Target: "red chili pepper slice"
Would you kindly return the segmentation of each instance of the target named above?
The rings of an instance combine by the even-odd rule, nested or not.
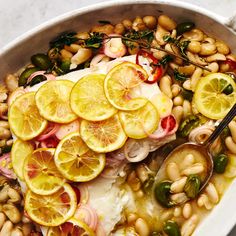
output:
[[[230,59],[227,59],[225,62],[226,65],[227,63],[230,67],[230,69],[235,70],[236,70],[236,62]]]
[[[153,71],[152,75],[153,74],[152,78],[147,80],[144,80],[145,83],[152,84],[158,81],[161,77],[163,73],[163,71],[162,67],[157,65],[158,63],[158,59],[153,56],[153,54],[144,50],[139,50],[139,51],[136,56],[136,64],[139,65],[140,65],[139,61],[139,57],[141,56],[151,59],[152,63],[154,67]]]

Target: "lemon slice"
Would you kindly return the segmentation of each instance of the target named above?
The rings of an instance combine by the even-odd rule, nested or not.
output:
[[[33,153],[34,149],[33,145],[29,142],[24,141],[17,139],[14,143],[11,150],[11,158],[12,164],[14,171],[18,177],[22,180],[24,180],[23,170],[24,162],[27,156]]]
[[[112,117],[103,121],[91,122],[93,121],[82,120],[80,128],[80,131],[81,137],[84,141],[93,151],[101,153],[111,152],[112,151],[118,149],[123,146],[127,138],[127,137],[120,123],[118,115],[116,115]]]
[[[234,80],[228,75],[221,73],[213,73],[201,78],[197,84],[195,91],[193,100],[196,107],[199,112],[205,116],[212,119],[222,119],[228,112],[235,103],[236,101],[236,86]]]
[[[131,138],[137,139],[141,139],[146,137],[157,129],[159,121],[159,114],[156,108],[151,102],[147,102],[145,106],[137,110],[133,111],[121,111],[119,112],[119,116],[125,131],[126,135]]]
[[[47,236],[59,236],[63,235],[67,236],[69,235],[73,235],[91,236],[95,236],[95,234],[92,229],[89,228],[88,225],[78,219],[72,218],[71,219],[59,226],[55,227],[50,227],[47,233]]]
[[[104,88],[104,83],[105,75],[97,74],[89,75],[84,77],[77,82],[73,88],[70,97],[71,107],[74,112],[79,116],[84,119],[94,121],[98,121],[106,119],[113,115],[118,111],[110,104],[105,95]]]
[[[47,125],[47,121],[41,116],[36,105],[35,100],[34,98],[35,94],[34,92],[30,92],[22,95],[17,98],[16,99],[10,107],[9,114],[9,121],[10,127],[14,134],[18,137],[23,140],[28,140],[32,139],[40,134],[45,129]]]
[[[68,179],[72,181],[79,182],[83,182],[88,181],[95,178],[99,174],[100,174],[103,169],[105,165],[105,155],[96,153],[90,150],[81,138],[78,132],[75,132],[68,135],[63,139],[61,140],[56,149],[55,154],[55,163],[59,171]]]
[[[44,118],[50,121],[58,123],[68,123],[76,119],[77,119],[77,115],[73,112],[70,106],[70,98],[69,100],[71,90],[74,84],[74,83],[68,80],[52,80],[47,82],[42,86],[40,87],[35,96],[36,103],[40,113]]]
[[[123,62],[110,70],[106,76],[104,86],[106,96],[111,104],[115,107],[120,110],[136,110],[145,105],[147,101],[145,98],[140,97],[137,93],[137,89],[141,83],[148,78],[147,72],[140,66],[136,64],[129,62]]]
[[[77,205],[77,201],[75,192],[69,184],[64,184],[58,191],[50,195],[44,196],[36,194],[29,190],[26,194],[25,203],[25,209],[30,218],[37,223],[44,226],[57,226],[62,224],[72,217],[76,209]]]
[[[28,187],[35,193],[42,195],[47,195],[51,194],[55,192],[63,185],[65,181],[64,179],[58,170],[54,162],[54,156],[55,149],[51,148],[40,148],[35,151],[30,155],[26,157],[24,164],[24,178]]]

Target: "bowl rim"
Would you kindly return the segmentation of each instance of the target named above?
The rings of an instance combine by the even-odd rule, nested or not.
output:
[[[13,48],[18,44],[26,39],[39,32],[54,25],[74,17],[80,14],[84,14],[93,11],[113,6],[125,5],[136,4],[165,4],[182,8],[187,10],[191,10],[196,12],[200,12],[205,15],[211,18],[217,22],[226,26],[229,21],[229,19],[211,11],[191,3],[187,3],[183,1],[177,0],[117,0],[114,4],[113,0],[107,0],[103,2],[93,4],[63,13],[36,26],[15,38],[1,48],[0,49],[0,56],[6,53]]]

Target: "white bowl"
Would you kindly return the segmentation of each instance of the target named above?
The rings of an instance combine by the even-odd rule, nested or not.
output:
[[[87,30],[100,20],[108,20],[114,23],[118,22],[122,19],[127,18],[133,18],[138,15],[142,16],[147,15],[153,15],[157,16],[163,13],[173,17],[177,22],[190,21],[195,22],[197,26],[209,34],[214,36],[227,42],[235,54],[236,52],[236,35],[234,30],[236,30],[236,16],[229,19],[225,18],[201,8],[190,4],[173,0],[148,1],[132,0],[117,0],[113,2],[107,2],[79,9],[74,10],[45,23],[37,27],[20,37],[0,50],[0,68],[2,80],[7,73],[12,73],[23,66],[28,62],[31,55],[38,52],[43,52],[47,50],[49,41],[61,32],[71,30],[80,31]],[[233,181],[231,185],[224,195],[219,204],[213,209],[205,220],[199,225],[194,233],[194,236],[223,236],[227,235],[236,222],[236,204],[235,200],[236,194],[236,181]]]

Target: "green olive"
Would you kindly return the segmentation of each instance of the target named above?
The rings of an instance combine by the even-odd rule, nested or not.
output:
[[[66,61],[62,61],[60,67],[60,68],[64,73],[68,73],[70,70],[70,64],[71,64],[70,60],[64,60]]]
[[[26,68],[21,74],[19,78],[18,84],[20,85],[18,86],[22,86],[26,85],[27,81],[27,80],[31,74],[33,74],[35,72],[40,70],[39,68],[35,67],[29,67],[31,68]]]
[[[9,153],[11,151],[12,147],[13,146],[9,146],[8,145],[1,147],[2,154],[3,153]]]
[[[36,76],[32,79],[28,85],[32,86],[39,83],[43,81],[46,81],[48,79],[43,75],[38,75]]]
[[[40,53],[36,54],[31,57],[31,62],[37,67],[38,67],[43,70],[46,70],[52,67],[52,64],[48,56],[44,54]]]
[[[200,189],[201,183],[200,177],[197,175],[189,175],[187,179],[187,181],[184,187],[184,192],[186,193],[187,197],[191,198],[189,199],[194,199],[198,194]]]
[[[230,83],[223,91],[224,94],[228,95],[232,93],[233,91],[233,87]]]
[[[228,156],[224,154],[220,154],[215,157],[214,158],[214,171],[219,174],[224,173],[227,165],[228,163]]]
[[[199,126],[200,122],[200,120],[198,116],[190,115],[191,116],[187,116],[183,122],[181,124],[178,131],[179,131],[179,135],[182,137],[187,137],[192,130],[198,126]]]
[[[170,188],[172,183],[168,181],[163,181],[155,186],[154,193],[155,198],[159,204],[160,204],[164,207],[169,208],[174,206],[174,204],[170,199]]]
[[[165,223],[163,229],[164,232],[169,236],[181,236],[180,230],[178,225],[175,221],[169,220],[166,222]]]
[[[181,94],[184,99],[187,100],[191,102],[193,97],[193,92],[189,90],[183,89],[182,90]]]
[[[178,35],[180,35],[188,31],[189,31],[195,27],[195,24],[192,22],[184,22],[179,24],[178,24],[176,28],[177,34]]]

